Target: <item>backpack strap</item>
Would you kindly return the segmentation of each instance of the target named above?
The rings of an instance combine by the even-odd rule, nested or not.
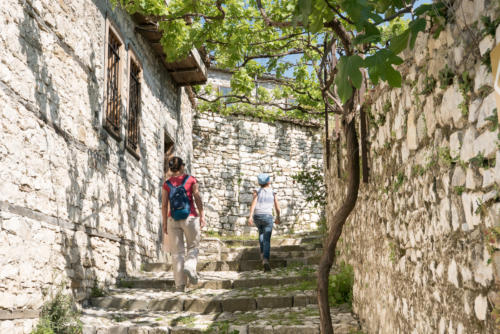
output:
[[[176,188],[178,187],[173,186],[171,182],[168,180],[167,179],[166,183],[170,190],[172,190]],[[189,175],[186,175],[185,179],[184,179],[182,184],[180,185],[183,187],[184,187],[190,177]]]
[[[184,187],[190,177],[189,175],[186,175],[185,179],[183,180],[182,187]]]

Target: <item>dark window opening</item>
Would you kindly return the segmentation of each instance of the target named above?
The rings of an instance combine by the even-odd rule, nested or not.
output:
[[[139,141],[139,118],[140,114],[141,94],[140,68],[137,63],[132,60],[131,65],[129,77],[129,102],[128,115],[127,138],[127,145],[133,152],[137,153],[138,149]]]
[[[166,179],[168,172],[168,160],[174,156],[174,150],[175,146],[173,141],[165,132],[164,139],[164,167],[163,171]]]
[[[120,93],[119,89],[120,71],[120,54],[119,54],[121,43],[116,35],[109,29],[108,44],[107,67],[106,107],[106,124],[110,130],[114,131],[117,134],[119,134],[120,118]]]

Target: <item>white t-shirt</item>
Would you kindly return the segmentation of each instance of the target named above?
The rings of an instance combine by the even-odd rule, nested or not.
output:
[[[272,211],[273,209],[275,192],[273,191],[271,187],[267,187],[263,188],[262,187],[258,189],[257,190],[257,203],[254,212],[254,214],[268,214],[272,215]]]

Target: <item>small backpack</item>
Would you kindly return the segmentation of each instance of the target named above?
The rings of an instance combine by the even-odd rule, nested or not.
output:
[[[188,180],[190,176],[187,175],[180,186],[176,187],[171,184],[169,180],[165,181],[170,189],[169,196],[171,215],[174,220],[180,220],[187,219],[190,213],[190,203],[185,187],[185,185]]]

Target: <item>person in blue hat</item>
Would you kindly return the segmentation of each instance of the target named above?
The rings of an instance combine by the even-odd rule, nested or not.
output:
[[[274,222],[279,225],[280,221],[280,209],[277,197],[270,185],[270,176],[264,173],[258,174],[258,182],[260,186],[259,190],[254,190],[253,195],[253,200],[250,209],[250,213],[248,221],[248,226],[253,224],[258,228],[259,234],[259,240],[261,256],[263,263],[264,271],[270,271],[271,269],[269,262],[270,252],[270,241]],[[273,216],[273,206],[276,211],[276,220]]]

